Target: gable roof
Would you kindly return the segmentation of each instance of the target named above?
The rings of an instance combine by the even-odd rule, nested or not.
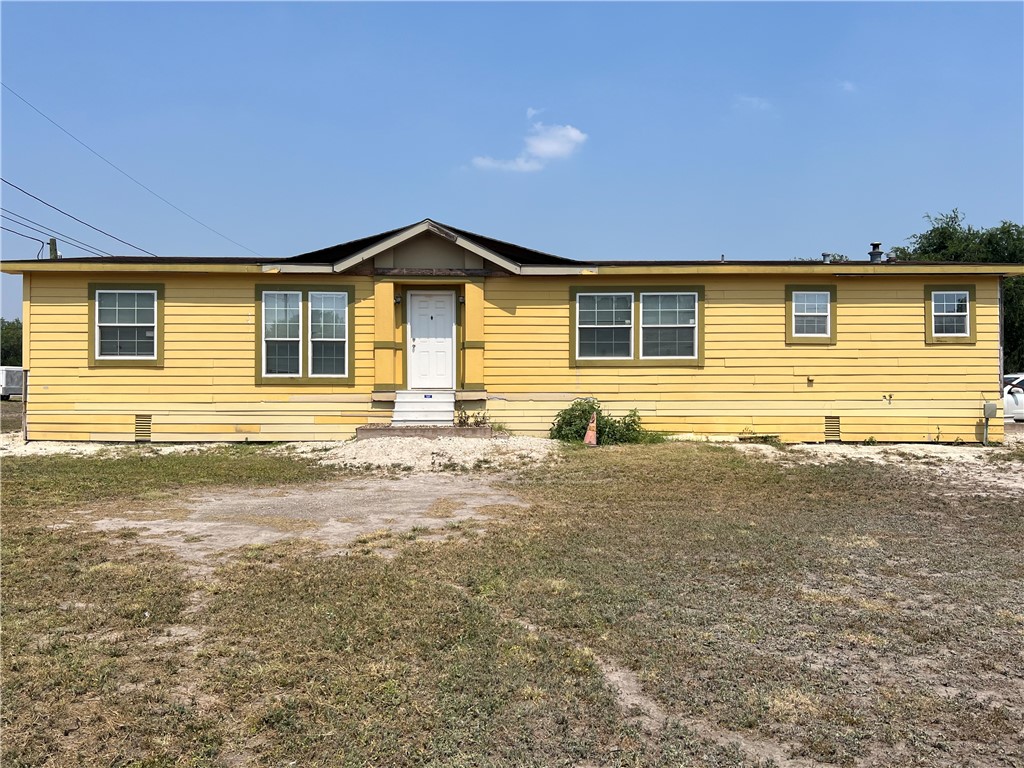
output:
[[[266,257],[96,256],[35,260],[2,260],[0,271],[11,274],[58,271],[207,272],[264,272],[326,273],[341,272],[395,245],[427,232],[447,239],[516,275],[579,275],[736,274],[871,275],[879,274],[994,275],[1024,275],[1024,265],[984,263],[897,261],[873,263],[859,261],[825,263],[813,260],[637,260],[631,259],[582,261],[558,256],[461,229],[428,218],[413,224],[290,257]]]
[[[427,232],[442,237],[515,274],[523,274],[521,267],[578,268],[587,267],[588,263],[556,256],[474,233],[441,223],[428,218],[415,224],[282,260],[282,264],[332,264],[334,271],[344,271],[392,247]]]

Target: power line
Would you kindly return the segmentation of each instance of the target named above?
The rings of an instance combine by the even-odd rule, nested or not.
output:
[[[17,223],[27,222],[29,224],[33,224],[46,230],[45,234],[58,237],[64,240],[72,242],[89,248],[96,251],[101,255],[108,256],[113,256],[113,254],[91,245],[85,242],[61,232],[47,225],[31,219],[1,206],[0,211],[21,220]]]
[[[22,237],[31,240],[38,242],[42,245],[45,245],[45,242],[37,238],[29,236],[24,234],[0,225],[0,229]]]
[[[24,226],[28,226],[22,222],[27,222],[47,230],[44,234],[59,237],[66,241],[83,246],[89,249],[97,252],[97,255],[110,256],[114,255],[102,250],[77,239],[67,235],[43,224],[4,208],[0,206],[1,211],[22,221],[16,222]]]
[[[262,255],[225,235],[196,218],[160,195],[90,147],[36,107],[6,84],[0,83],[6,89],[41,116],[90,152],[139,186],[194,222],[231,243],[257,256]]]
[[[38,260],[43,250],[46,246],[45,242],[8,228],[0,226],[0,229],[40,243],[40,246],[35,257]]]
[[[70,218],[100,233],[149,255],[156,257],[156,254],[115,236],[80,219],[30,193],[18,186],[0,177],[0,181],[16,189],[26,195],[36,200]]]
[[[51,233],[16,220],[10,216],[4,214],[0,214],[0,218],[6,219],[10,222],[18,225],[38,233],[51,237]],[[84,244],[80,245],[72,242],[67,237],[62,240],[68,245],[79,249],[96,256],[103,256],[104,254]]]

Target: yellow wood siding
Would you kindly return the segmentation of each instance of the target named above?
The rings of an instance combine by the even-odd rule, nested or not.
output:
[[[226,275],[160,275],[154,281],[165,285],[163,368],[89,368],[87,275],[33,274],[24,316],[28,319],[26,341],[33,354],[30,375],[31,395],[27,403],[28,437],[34,440],[134,440],[135,415],[151,415],[153,441],[224,440],[331,440],[349,438],[360,423],[388,421],[389,413],[372,410],[370,398],[374,377],[372,280],[364,277],[327,276],[321,281],[327,290],[334,285],[355,285],[354,348],[355,377],[353,386],[309,384],[256,386],[254,372],[258,344],[259,318],[254,299],[255,284],[272,282],[285,286],[311,283],[310,276]],[[138,275],[125,275],[124,283],[138,282]],[[117,277],[104,275],[104,282],[117,282]]]
[[[823,440],[826,416],[839,416],[843,440],[979,440],[984,401],[1000,403],[998,416],[990,422],[990,438],[1003,439],[999,378],[998,277],[921,274],[836,277],[835,345],[786,345],[786,286],[802,283],[792,275],[687,275],[684,283],[705,287],[700,319],[705,349],[704,366],[572,367],[570,358],[574,325],[569,316],[570,287],[652,288],[681,284],[678,275],[597,276],[492,278],[465,286],[462,364],[466,382],[486,388],[488,415],[518,433],[545,434],[555,413],[576,397],[595,395],[614,416],[636,407],[650,429],[701,436],[737,435],[745,431],[778,434],[785,440]],[[404,361],[400,307],[393,302],[404,288],[353,275],[147,274],[144,281],[164,284],[163,368],[90,368],[87,284],[97,277],[86,272],[37,272],[25,276],[25,334],[30,386],[27,414],[30,439],[134,440],[136,416],[152,416],[152,440],[332,440],[348,438],[361,423],[390,423],[390,404],[371,401],[372,390],[401,383]],[[355,285],[354,325],[348,337],[354,345],[354,383],[350,386],[309,383],[257,385],[254,373],[259,335],[255,285],[310,285]],[[976,344],[926,345],[923,285],[966,284],[976,285]],[[139,283],[139,273],[103,274],[102,282]],[[823,285],[823,275],[807,274],[806,285]]]
[[[792,441],[823,441],[825,416],[840,416],[843,440],[980,440],[983,402],[1001,403],[999,381],[998,278],[977,277],[977,343],[969,345],[926,346],[923,284],[964,284],[963,275],[947,280],[914,276],[834,278],[838,297],[832,313],[838,337],[834,346],[786,345],[785,286],[801,284],[791,276],[687,278],[706,287],[702,322],[706,357],[704,367],[572,367],[570,357],[574,324],[569,315],[569,287],[585,285],[588,290],[668,286],[679,282],[676,276],[616,277],[608,278],[488,279],[486,286],[485,318],[486,334],[485,373],[490,417],[517,432],[545,434],[556,411],[578,396],[596,396],[614,416],[637,407],[647,427],[668,432],[712,436],[770,432]],[[1002,411],[990,424],[990,439],[1002,439]],[[820,275],[805,280],[808,285],[822,285]]]

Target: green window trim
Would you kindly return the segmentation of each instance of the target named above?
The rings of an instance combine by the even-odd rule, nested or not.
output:
[[[256,326],[255,339],[256,343],[254,372],[256,385],[287,386],[297,385],[318,386],[351,386],[355,383],[354,366],[354,323],[355,289],[353,285],[336,285],[327,283],[316,285],[271,284],[259,284],[255,286],[255,314]],[[264,375],[264,335],[265,331],[263,293],[300,293],[299,375]],[[325,375],[310,375],[312,341],[310,325],[310,293],[345,293],[347,298],[345,351],[346,359],[346,376]]]
[[[808,345],[831,346],[837,343],[838,308],[837,295],[837,288],[836,284],[820,285],[811,285],[794,284],[785,286],[785,320],[786,324],[785,341],[787,345]],[[804,292],[829,293],[828,335],[799,335],[795,333],[794,293]]]
[[[685,367],[703,367],[705,360],[705,290],[703,285],[670,286],[652,285],[635,286],[570,286],[570,367],[580,368]],[[641,357],[641,318],[639,314],[641,306],[641,294],[670,294],[674,293],[696,293],[696,357]],[[578,331],[577,320],[578,316],[577,297],[582,295],[610,294],[628,294],[632,296],[632,345],[630,358],[582,358],[577,357]]]
[[[164,361],[164,285],[156,283],[89,283],[87,287],[88,293],[88,364],[90,368],[163,368]],[[154,292],[156,296],[155,309],[155,356],[151,358],[100,358],[97,353],[98,334],[97,323],[97,293],[104,291],[125,291]]]
[[[930,345],[973,345],[977,343],[976,306],[976,286],[972,284],[959,284],[955,285],[933,284],[924,286],[925,324],[925,344]],[[934,334],[933,293],[963,292],[968,294],[967,327],[968,333],[964,335]]]

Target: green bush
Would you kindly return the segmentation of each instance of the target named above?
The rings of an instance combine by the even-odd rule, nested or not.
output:
[[[597,412],[597,432],[599,444],[647,443],[663,442],[664,437],[643,427],[637,410],[633,409],[620,419],[602,413],[600,402],[594,398],[582,398],[575,401],[556,415],[549,432],[550,438],[568,442],[582,442],[592,415]]]

